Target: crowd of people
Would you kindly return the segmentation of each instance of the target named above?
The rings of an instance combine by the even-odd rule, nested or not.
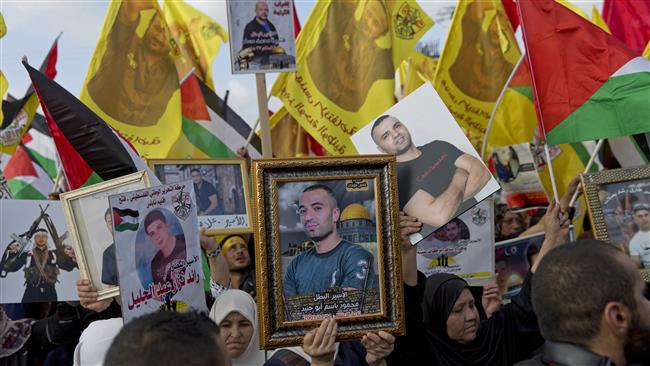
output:
[[[650,304],[647,284],[642,279],[635,258],[609,244],[591,239],[569,242],[570,210],[567,199],[580,187],[576,177],[559,204],[551,203],[542,218],[527,230],[511,230],[513,236],[544,231],[544,243],[530,260],[531,266],[519,293],[504,305],[497,278],[482,287],[472,287],[463,278],[450,274],[435,274],[427,278],[417,270],[416,256],[417,246],[410,244],[409,236],[420,231],[425,223],[400,211],[399,221],[404,289],[405,334],[397,337],[385,332],[367,332],[361,340],[337,342],[337,320],[329,317],[303,337],[301,346],[266,351],[260,349],[258,339],[259,322],[254,265],[254,238],[245,235],[209,236],[201,230],[201,245],[210,267],[209,292],[205,295],[210,314],[195,312],[157,312],[143,316],[123,325],[118,297],[98,301],[97,289],[86,279],[79,279],[76,286],[80,302],[40,303],[6,305],[0,312],[0,365],[44,364],[114,365],[314,365],[650,365]],[[307,194],[323,193],[316,187]]]

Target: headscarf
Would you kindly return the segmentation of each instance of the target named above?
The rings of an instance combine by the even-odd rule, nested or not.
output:
[[[234,289],[223,292],[215,301],[210,312],[210,318],[219,324],[232,312],[237,312],[250,321],[253,327],[253,334],[250,341],[245,350],[238,358],[232,360],[232,366],[258,366],[265,363],[265,352],[259,349],[257,307],[253,298],[246,292]]]
[[[31,327],[34,320],[28,319],[24,319],[16,321],[9,318],[5,312],[4,307],[0,304],[0,358],[8,357],[17,352],[23,347],[28,340],[31,334]]]
[[[74,351],[74,357],[73,362],[75,366],[88,365],[102,365],[104,361],[105,356],[113,341],[123,327],[123,318],[112,318],[104,320],[97,320],[91,323],[82,333],[78,343]]]
[[[498,360],[503,360],[502,337],[496,316],[480,324],[475,340],[467,344],[462,344],[450,339],[447,333],[447,319],[462,291],[469,286],[466,281],[455,275],[443,273],[432,275],[427,279],[422,303],[423,321],[427,337],[427,342],[430,346],[432,355],[437,361],[433,365],[482,365],[503,364]]]

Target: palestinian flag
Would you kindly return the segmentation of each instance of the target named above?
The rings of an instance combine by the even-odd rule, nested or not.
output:
[[[4,175],[7,181],[7,186],[11,194],[14,199],[25,199],[42,200],[47,199],[48,194],[51,193],[54,187],[54,183],[48,174],[40,165],[35,157],[21,144],[16,150],[10,159],[4,171]]]
[[[532,90],[536,101],[541,130],[549,144],[566,143],[629,135],[650,131],[650,62],[640,56],[616,38],[562,5],[552,0],[518,1],[524,42],[532,75]]]
[[[2,118],[0,128],[0,155],[12,155],[22,138],[28,129],[38,107],[38,99],[31,84],[22,99],[12,99],[2,102]],[[48,78],[52,79],[57,75],[56,65],[58,54],[58,42],[59,36],[55,40],[52,46],[40,67],[40,71],[45,74]],[[5,165],[0,163],[0,167]]]
[[[56,179],[57,174],[60,164],[54,141],[50,133],[44,116],[40,114],[36,114],[33,119],[29,129],[23,137],[22,142],[23,147],[27,149],[30,154],[35,160],[47,173],[50,178]]]
[[[42,73],[23,62],[29,74],[44,111],[48,127],[55,143],[68,184],[72,190],[139,171],[149,169],[130,144],[91,110],[65,89]],[[157,178],[151,173],[150,179],[155,186]]]
[[[173,158],[235,158],[237,149],[245,145],[246,140],[251,132],[251,127],[238,115],[217,95],[209,87],[192,73],[181,85],[182,115],[182,134],[170,151],[168,157]],[[258,136],[254,135],[248,148],[249,154],[252,158],[261,158],[261,141]]]
[[[130,231],[137,231],[139,224],[139,212],[135,210],[129,209],[123,209],[113,208],[113,220],[115,231],[121,232],[129,230]]]

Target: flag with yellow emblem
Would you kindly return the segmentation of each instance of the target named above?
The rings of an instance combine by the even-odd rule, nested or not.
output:
[[[454,13],[445,45],[440,57],[433,83],[435,88],[475,148],[480,148],[492,110],[497,99],[521,54],[517,44],[511,24],[500,0],[461,0]]]
[[[173,51],[170,41],[171,37],[156,1],[124,0],[110,2],[104,24],[79,98],[100,117],[127,138],[143,157],[156,158],[165,157],[169,149],[178,137],[181,130],[181,105],[179,79],[175,63],[179,60],[178,53]]]
[[[210,88],[214,90],[214,86],[212,78],[212,63],[219,51],[222,43],[228,42],[228,34],[219,24],[205,14],[181,0],[165,0],[163,11],[164,17],[174,41],[173,46],[179,49],[182,67],[179,74],[184,75],[190,72],[193,67],[195,72]]]
[[[336,155],[355,154],[356,150],[348,137],[374,118],[394,104],[395,71],[401,62],[413,49],[418,40],[432,26],[432,21],[414,0],[368,1],[341,1],[325,0],[316,3],[296,42],[297,54],[297,72],[280,74],[273,87],[271,93],[281,99],[288,111],[308,133],[312,136],[330,153]]]

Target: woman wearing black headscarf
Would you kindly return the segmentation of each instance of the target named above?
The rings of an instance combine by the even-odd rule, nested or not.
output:
[[[546,214],[545,227],[546,237],[539,254],[537,260],[526,277],[521,292],[513,298],[510,304],[503,306],[488,319],[481,320],[476,305],[481,301],[473,297],[468,284],[462,279],[452,274],[442,274],[434,275],[426,279],[422,273],[417,272],[415,249],[408,244],[402,245],[403,267],[403,275],[405,284],[406,336],[396,338],[395,350],[388,359],[388,365],[411,365],[454,366],[479,365],[483,366],[498,365],[511,365],[527,357],[544,342],[538,331],[537,320],[530,301],[532,276],[540,259],[553,247],[564,242],[567,234],[569,221],[566,214],[561,214],[558,205],[551,204]],[[420,225],[416,218],[401,215],[402,236],[418,231]]]

